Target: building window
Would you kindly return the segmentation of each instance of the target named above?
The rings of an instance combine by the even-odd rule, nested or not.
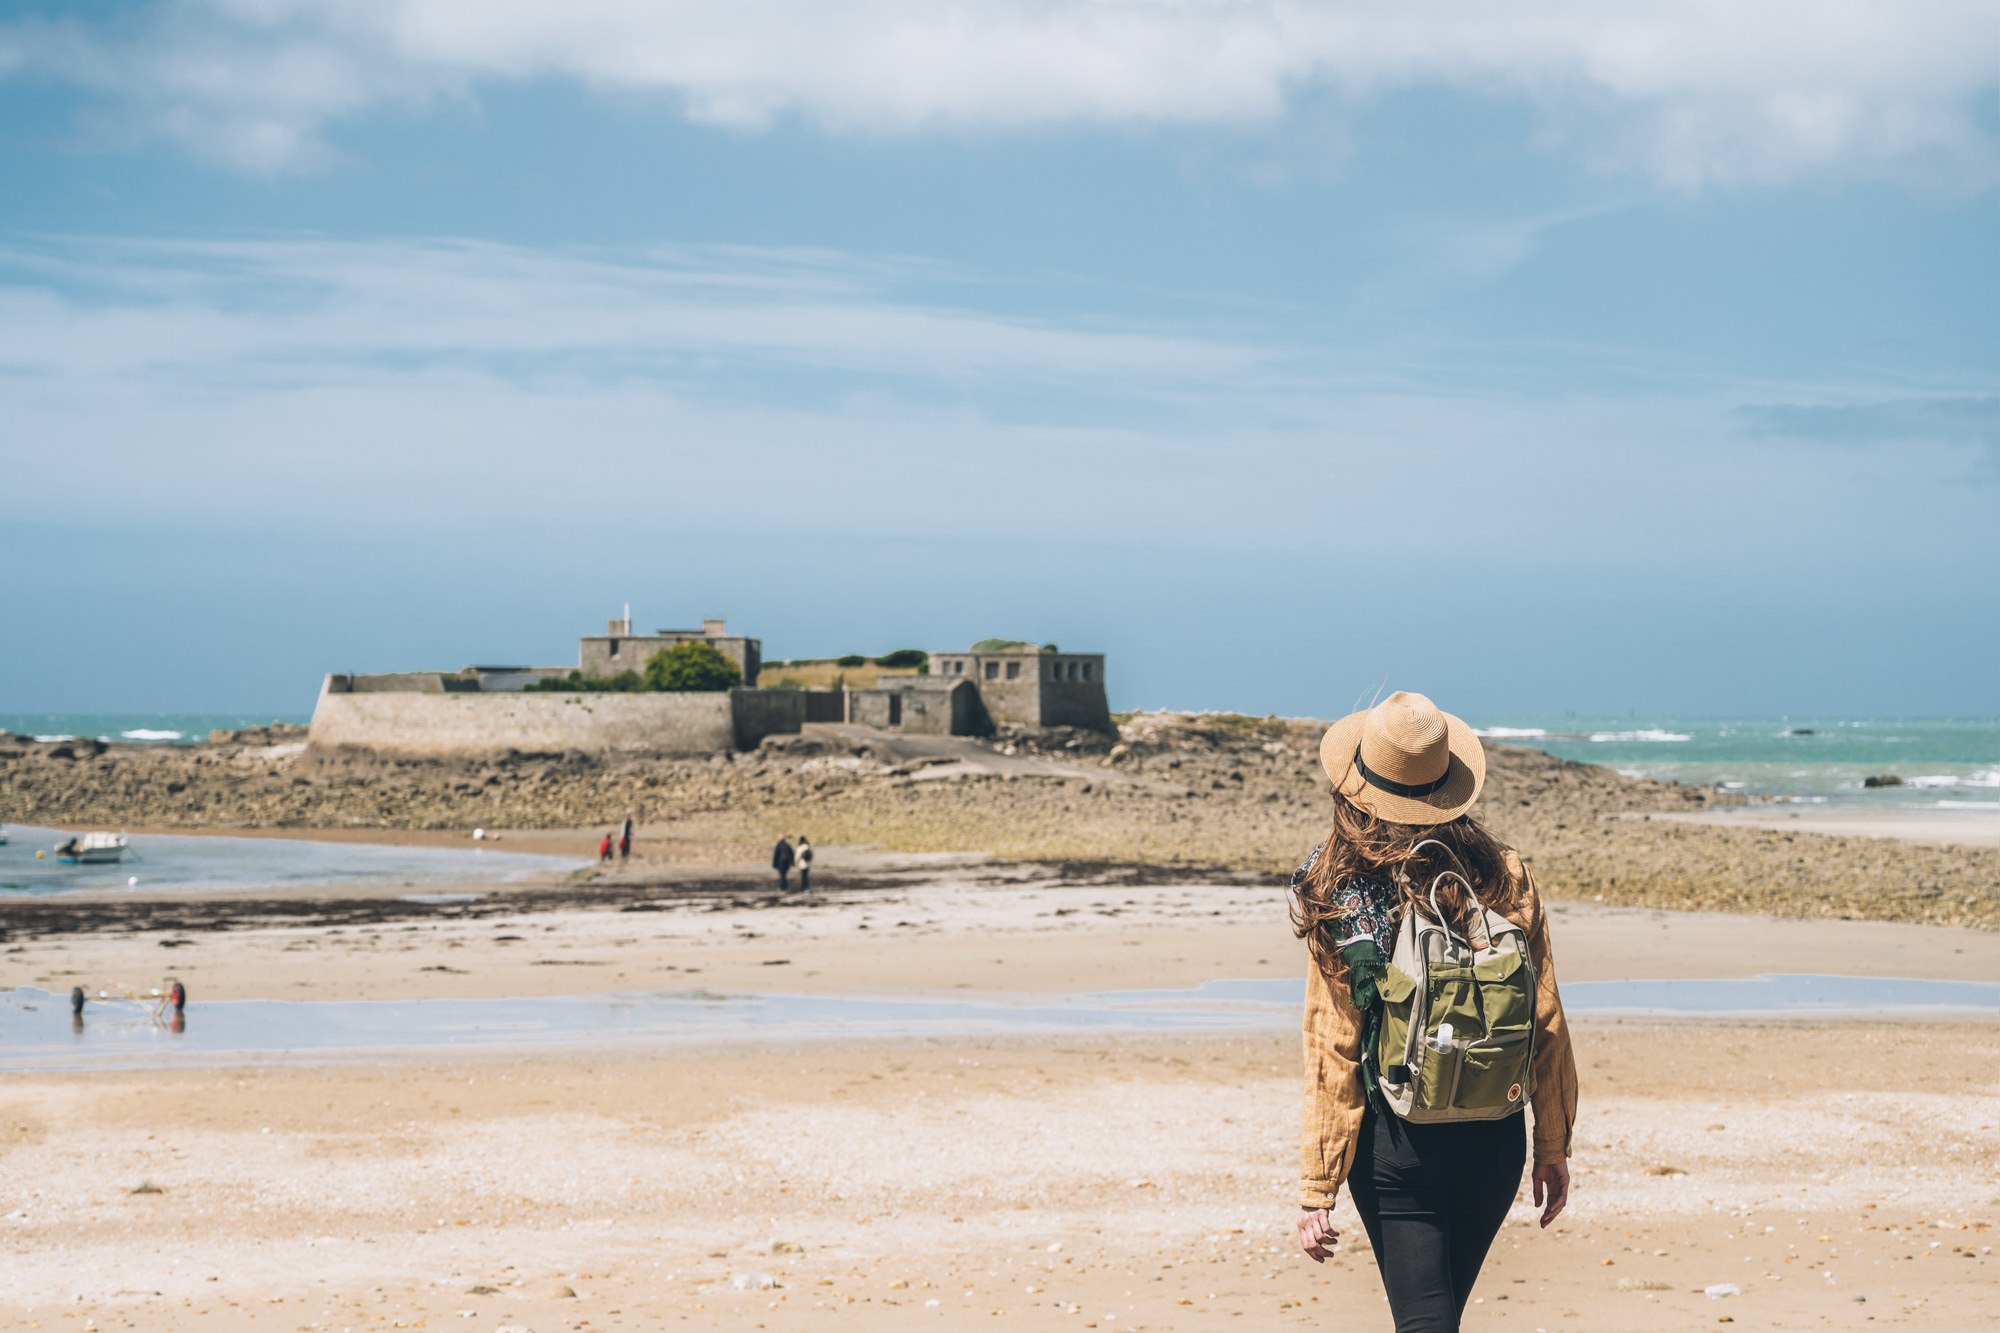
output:
[[[1075,681],[1078,677],[1078,665],[1075,661],[1068,664],[1068,679]]]
[[[1085,683],[1091,681],[1091,666],[1088,662],[1082,665],[1082,678]]]
[[[994,680],[998,678],[998,663],[989,661],[985,665],[985,678],[989,680]]]
[[[619,656],[620,642],[618,638],[610,638],[609,645],[608,655],[614,657]]]
[[[1018,661],[1009,661],[1006,665],[1006,677],[1011,680],[1019,678],[1020,664]]]

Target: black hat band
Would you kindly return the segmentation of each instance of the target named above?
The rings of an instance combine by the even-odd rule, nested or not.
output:
[[[1361,749],[1357,746],[1353,761],[1356,768],[1368,784],[1390,794],[1407,798],[1421,798],[1435,793],[1446,785],[1450,777],[1449,759],[1444,774],[1434,781],[1421,784],[1404,784],[1383,777],[1369,768],[1362,758]]]

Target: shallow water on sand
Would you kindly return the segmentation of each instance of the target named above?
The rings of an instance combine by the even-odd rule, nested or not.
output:
[[[556,1046],[730,1040],[1217,1031],[1288,1026],[1296,1022],[1305,987],[1302,979],[1213,980],[1193,989],[973,998],[714,994],[694,991],[523,998],[350,1002],[233,1001],[190,1004],[178,1025],[153,1018],[149,1002],[113,999],[89,1001],[80,1020],[73,1018],[68,997],[28,987],[0,993],[0,1071],[285,1062],[403,1053],[524,1050]],[[2000,983],[1777,973],[1753,978],[1579,982],[1563,988],[1568,1011],[1581,1014],[2000,1017]]]
[[[83,890],[148,889],[232,889],[374,884],[430,885],[453,882],[511,880],[539,873],[564,873],[579,863],[570,859],[468,847],[464,849],[392,846],[289,839],[151,834],[132,834],[123,860],[115,864],[70,866],[59,863],[53,849],[70,835],[54,828],[7,824],[8,845],[0,846],[0,894],[48,894]]]

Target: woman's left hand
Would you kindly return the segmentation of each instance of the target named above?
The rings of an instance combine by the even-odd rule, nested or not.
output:
[[[1535,1204],[1544,1206],[1539,1225],[1545,1229],[1564,1209],[1570,1188],[1570,1170],[1567,1162],[1536,1164],[1532,1175]]]

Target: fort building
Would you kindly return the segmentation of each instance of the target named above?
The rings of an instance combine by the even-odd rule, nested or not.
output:
[[[1031,727],[1071,726],[1104,731],[1112,729],[1104,678],[1105,656],[1026,646],[1002,651],[932,654],[929,665],[932,676],[944,680],[972,680],[991,719],[998,724],[1014,723]]]
[[[660,629],[646,635],[633,635],[629,619],[610,619],[605,635],[583,636],[580,641],[578,669],[587,677],[611,677],[627,670],[642,671],[648,659],[658,652],[688,642],[705,642],[736,663],[742,674],[742,685],[754,688],[761,672],[761,640],[727,633],[724,617],[705,618],[699,630]]]
[[[308,745],[319,751],[349,749],[420,756],[539,752],[694,754],[755,748],[768,735],[794,733],[813,723],[845,723],[930,735],[987,735],[1004,725],[1112,730],[1102,655],[1011,644],[994,650],[930,653],[925,671],[878,673],[871,689],[760,689],[761,639],[729,634],[720,617],[707,619],[700,630],[662,630],[635,636],[629,618],[610,620],[606,634],[580,637],[578,667],[468,666],[458,671],[328,675],[314,713]],[[642,669],[651,655],[686,642],[706,642],[738,664],[744,684],[728,691],[604,693],[528,690],[537,681],[571,674],[603,679]]]

